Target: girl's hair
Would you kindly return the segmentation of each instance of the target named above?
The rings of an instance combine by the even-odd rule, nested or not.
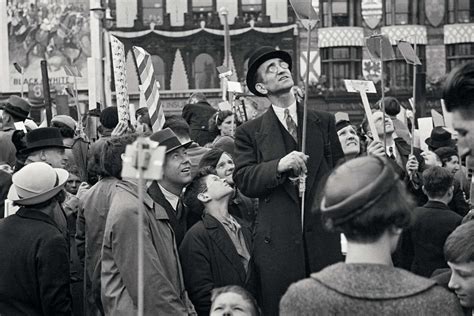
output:
[[[232,111],[228,110],[223,110],[225,111],[219,111],[214,114],[209,120],[209,132],[213,133],[220,134],[218,127],[221,125],[226,118],[232,115]],[[238,127],[241,123],[236,114],[235,117],[235,123]]]
[[[226,152],[219,148],[212,148],[212,149],[207,152],[207,153],[203,155],[200,161],[198,168],[201,169],[207,167],[209,167],[215,170],[216,166],[222,155],[222,154],[226,153]]]

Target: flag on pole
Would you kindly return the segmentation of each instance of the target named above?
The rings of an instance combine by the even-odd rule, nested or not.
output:
[[[129,100],[128,89],[125,64],[126,66],[125,55],[125,51],[123,43],[119,41],[116,37],[110,35],[110,39],[112,51],[112,57],[114,73],[117,104],[119,120],[128,122],[130,120],[129,115]]]
[[[150,54],[140,47],[133,46],[133,50],[136,60],[141,83],[140,88],[141,92],[140,97],[144,98],[144,102],[147,106],[152,126],[152,130],[155,132],[161,129],[165,122],[165,118],[162,106],[160,102],[159,89],[159,82],[156,82],[154,70]]]

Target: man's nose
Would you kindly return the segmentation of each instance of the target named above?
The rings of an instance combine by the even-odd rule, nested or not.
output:
[[[458,281],[457,278],[454,273],[452,273],[449,281],[448,286],[451,289],[458,289],[459,287]]]

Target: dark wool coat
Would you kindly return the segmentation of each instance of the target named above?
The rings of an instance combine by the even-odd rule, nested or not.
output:
[[[259,199],[259,208],[255,225],[253,256],[256,268],[257,285],[260,295],[258,299],[265,315],[277,315],[279,300],[290,284],[308,276],[310,272],[314,272],[342,259],[339,234],[328,233],[322,226],[319,210],[320,199],[317,195],[317,188],[323,178],[344,155],[335,128],[335,119],[330,113],[308,110],[307,135],[308,172],[306,184],[306,192],[304,229],[302,233],[300,202],[296,186],[292,184],[287,173],[279,175],[277,171],[278,161],[291,151],[287,149],[287,132],[278,119],[271,106],[263,115],[237,128],[235,143],[235,167],[234,178],[237,186],[245,196]],[[302,108],[298,105],[298,139],[301,140],[302,114]],[[302,148],[299,144],[295,149]]]
[[[72,303],[70,289],[69,251],[66,239],[52,219],[47,215],[37,210],[21,208],[17,213],[0,221],[0,315],[26,315],[30,316],[43,315],[72,315]]]
[[[249,282],[250,272],[246,272],[243,265],[240,257],[232,241],[224,227],[216,218],[207,214],[187,232],[179,250],[185,285],[189,296],[195,308],[199,315],[209,315],[211,304],[211,293],[212,289],[228,285],[238,285],[246,288]],[[242,231],[248,249],[251,250],[251,233],[249,229],[241,220],[237,219],[241,226]]]
[[[339,263],[325,269],[318,273],[312,274],[310,278],[298,282],[290,287],[280,302],[280,315],[284,316],[295,315],[301,316],[308,315],[394,315],[464,315],[456,296],[439,286],[434,281],[417,276],[405,270],[377,264],[351,264]]]
[[[448,268],[444,256],[443,247],[447,238],[461,223],[463,217],[449,209],[447,205],[441,202],[433,201],[428,201],[423,207],[419,207],[414,210],[414,221],[411,227],[404,232],[403,245],[403,250],[406,257],[412,258],[410,269],[413,273],[429,278],[436,269]]]
[[[194,104],[186,104],[182,111],[182,116],[190,126],[190,135],[191,139],[197,143],[202,146],[213,141],[216,136],[209,132],[209,120],[216,111],[209,103],[205,102],[201,102]]]

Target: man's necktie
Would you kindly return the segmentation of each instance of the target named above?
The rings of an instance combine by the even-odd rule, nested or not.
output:
[[[388,148],[388,157],[393,160],[395,161],[396,159],[393,151],[393,147],[391,146],[389,147]]]
[[[284,111],[285,116],[285,120],[287,125],[288,131],[295,141],[297,143],[298,143],[297,128],[297,126],[295,122],[291,116],[288,109],[285,109],[285,113]]]

